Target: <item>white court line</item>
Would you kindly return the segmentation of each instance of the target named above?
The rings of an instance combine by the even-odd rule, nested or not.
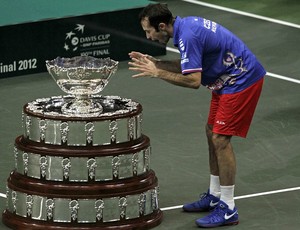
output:
[[[283,25],[300,29],[300,25],[298,24],[288,22],[263,16],[245,12],[244,11],[236,10],[229,8],[216,5],[200,1],[192,0],[181,0],[183,1],[199,5],[216,9],[233,13],[241,15],[250,17],[267,21]]]
[[[299,190],[300,190],[300,187],[293,187],[295,188],[290,188],[277,190],[265,192],[258,193],[246,195],[240,196],[235,197],[234,199],[236,200],[250,198],[262,196],[268,195],[281,193],[294,191]],[[166,211],[171,210],[178,209],[182,208],[182,205],[179,205],[170,207],[162,208],[161,209],[162,211]]]
[[[266,75],[271,77],[276,78],[283,80],[289,81],[295,83],[300,84],[300,80],[299,80],[292,78],[276,74],[268,72],[267,73]]]
[[[284,189],[276,190],[265,192],[257,193],[246,195],[238,196],[234,198],[235,200],[251,198],[256,197],[269,195],[281,193],[295,191],[300,190],[300,187],[292,187],[294,188],[290,188]],[[173,206],[169,207],[161,208],[162,211],[166,211],[171,210],[178,209],[182,208],[182,205],[176,205],[178,206]],[[2,193],[0,193],[0,197],[5,198],[6,198],[6,195]]]
[[[276,74],[268,72],[267,73],[266,75],[271,77],[276,78],[287,81],[295,83],[300,84],[300,80],[299,80],[292,78]],[[180,53],[179,50],[175,49],[176,48],[166,47],[167,51],[178,53]]]

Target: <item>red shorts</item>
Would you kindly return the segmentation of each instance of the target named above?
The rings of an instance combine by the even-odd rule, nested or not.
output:
[[[213,92],[212,97],[208,119],[208,124],[213,125],[213,133],[221,134],[225,135],[234,136],[246,137],[254,114],[255,109],[257,105],[261,92],[264,78],[263,78],[246,89],[240,92],[233,94],[227,94],[219,95]]]

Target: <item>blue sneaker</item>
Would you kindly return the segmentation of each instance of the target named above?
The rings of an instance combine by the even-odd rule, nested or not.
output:
[[[186,204],[182,207],[184,211],[189,212],[202,212],[209,211],[215,208],[218,203],[220,199],[217,197],[216,197],[209,193],[209,189],[208,192],[201,195],[199,200],[195,202]]]
[[[236,208],[235,207],[233,211],[229,209],[227,204],[220,200],[217,206],[210,214],[205,217],[196,220],[196,224],[200,227],[209,228],[221,226],[230,225],[237,225],[239,222],[238,217],[238,213]]]

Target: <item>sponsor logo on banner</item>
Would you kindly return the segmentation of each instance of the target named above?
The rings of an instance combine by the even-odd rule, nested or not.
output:
[[[74,28],[70,31],[66,33],[65,41],[63,47],[67,52],[72,53],[80,53],[80,55],[97,56],[106,56],[110,54],[110,39],[111,35],[110,33],[106,33],[92,34],[88,32],[85,25],[81,24],[76,24]]]

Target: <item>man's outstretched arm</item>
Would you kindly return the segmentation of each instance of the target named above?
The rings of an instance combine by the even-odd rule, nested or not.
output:
[[[159,78],[168,82],[172,84],[184,87],[192,88],[196,89],[200,87],[201,83],[201,72],[197,72],[185,75],[181,74],[181,69],[179,72],[177,67],[181,65],[178,61],[174,62],[175,61],[165,61],[153,60],[151,56],[150,57],[146,56],[139,56],[137,59],[137,56],[130,56],[133,62],[129,62],[130,67],[128,68],[131,70],[139,72],[139,73],[131,76],[135,78],[142,77],[148,77]],[[176,72],[170,71],[171,69],[176,70]]]

